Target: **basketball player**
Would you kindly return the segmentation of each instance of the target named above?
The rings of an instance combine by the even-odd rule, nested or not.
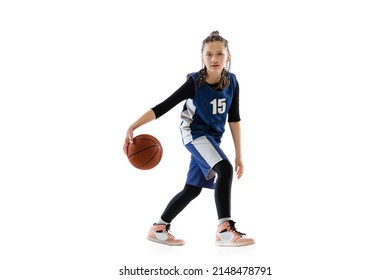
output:
[[[210,188],[215,190],[215,200],[219,222],[216,233],[215,245],[220,246],[242,246],[254,244],[254,239],[245,237],[245,234],[238,231],[231,217],[231,186],[234,173],[232,165],[220,147],[221,138],[225,130],[226,121],[228,121],[233,139],[236,154],[235,163],[235,171],[238,179],[243,175],[244,169],[241,152],[241,140],[239,102],[239,85],[234,74],[229,72],[231,57],[227,40],[220,36],[218,31],[213,31],[203,42],[201,51],[203,67],[199,72],[188,74],[186,82],[166,100],[149,110],[131,125],[128,129],[124,145],[124,151],[133,140],[133,132],[140,126],[160,117],[181,102],[185,101],[181,117],[182,122],[180,126],[183,143],[191,154],[190,165],[184,189],[174,196],[159,219],[152,226],[147,236],[148,240],[168,245],[177,246],[184,244],[184,240],[176,239],[170,232],[170,223],[190,202],[200,194],[203,188]]]

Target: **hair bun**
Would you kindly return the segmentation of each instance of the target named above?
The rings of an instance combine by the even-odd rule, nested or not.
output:
[[[214,31],[212,32],[211,32],[210,36],[219,36],[219,31]]]

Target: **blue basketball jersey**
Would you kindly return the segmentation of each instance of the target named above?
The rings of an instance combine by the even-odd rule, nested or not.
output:
[[[194,80],[195,88],[195,94],[193,99],[190,98],[185,101],[181,115],[181,119],[182,121],[180,126],[183,143],[187,144],[196,139],[202,136],[211,136],[216,139],[219,143],[225,130],[225,126],[229,110],[231,106],[233,98],[237,85],[237,81],[235,75],[229,72],[230,85],[222,90],[217,90],[212,88],[206,83],[201,86],[198,86],[197,81],[199,73],[190,73],[187,78]]]

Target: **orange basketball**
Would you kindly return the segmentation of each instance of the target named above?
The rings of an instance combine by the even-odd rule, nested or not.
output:
[[[142,170],[146,170],[151,169],[158,165],[161,159],[163,154],[163,150],[161,144],[158,139],[151,135],[147,134],[142,134],[133,138],[133,143],[128,145],[127,154],[128,159],[131,164],[135,167]]]

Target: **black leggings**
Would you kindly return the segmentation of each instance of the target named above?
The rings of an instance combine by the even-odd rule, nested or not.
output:
[[[215,201],[218,215],[218,219],[229,217],[231,217],[231,188],[233,176],[233,168],[228,160],[222,160],[215,165],[213,169],[218,175],[217,180],[215,186]],[[186,184],[183,190],[181,191],[170,201],[161,217],[161,219],[170,224],[174,218],[195,198],[201,193],[202,189],[201,187]]]

